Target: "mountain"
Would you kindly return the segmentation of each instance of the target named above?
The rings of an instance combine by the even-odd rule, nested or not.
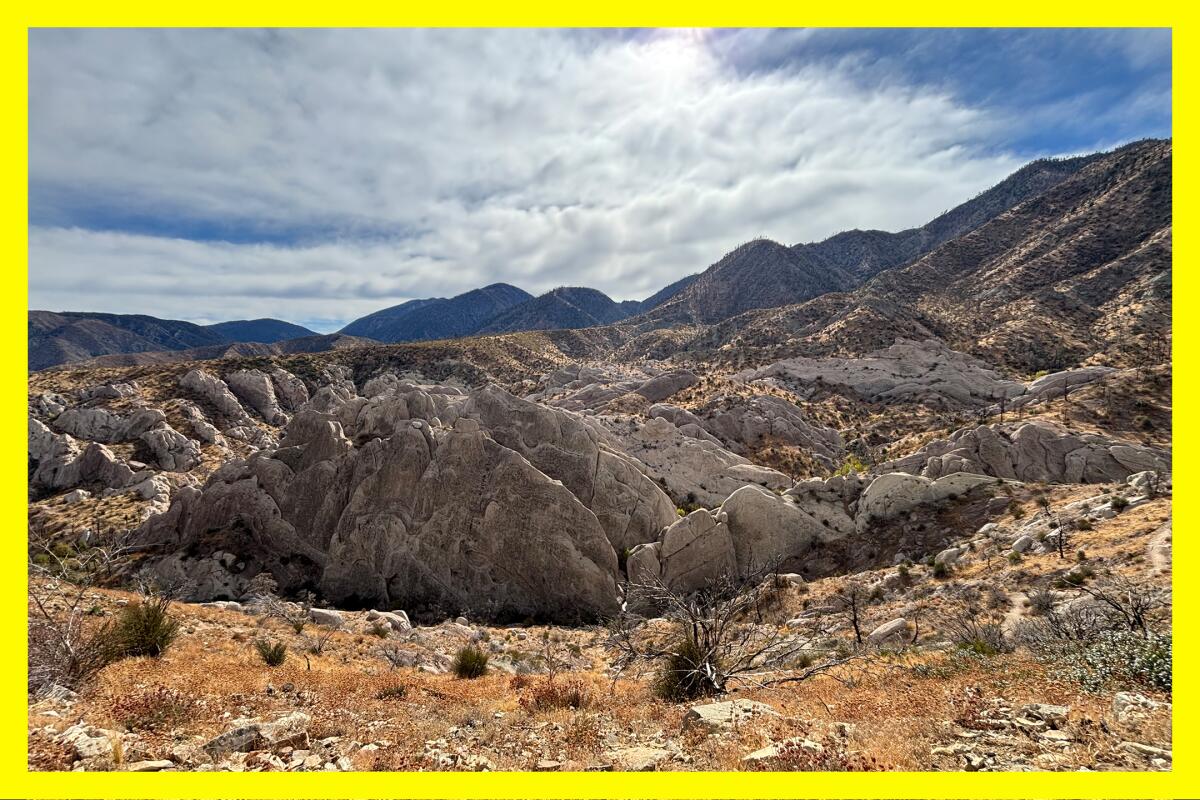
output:
[[[514,286],[502,283],[497,283],[447,299],[438,298],[412,301],[379,311],[354,321],[343,328],[339,333],[366,337],[389,343],[396,342],[454,338],[473,334],[499,314],[518,304],[532,299],[532,295]]]
[[[616,302],[598,290],[580,287],[561,287],[515,306],[500,314],[477,332],[482,333],[502,333],[532,330],[576,329],[605,325],[620,321],[641,310],[642,303],[634,301]]]
[[[825,293],[849,289],[853,284],[852,278],[839,268],[820,264],[805,254],[768,239],[758,239],[742,245],[725,256],[671,298],[643,316],[657,327],[679,324],[711,324],[748,310],[798,303]]]
[[[316,332],[299,325],[276,319],[263,318],[252,320],[237,320],[212,324],[203,327],[215,332],[231,342],[271,343],[304,337],[319,336]]]
[[[693,273],[670,284],[641,302],[641,311],[648,311],[658,307],[678,294],[688,287],[700,277],[700,273]]]
[[[361,336],[382,341],[398,341],[391,338],[392,332],[409,313],[431,305],[448,302],[446,298],[426,298],[424,299],[414,299],[398,305],[389,307],[360,318],[346,325],[340,332],[349,335]]]
[[[801,304],[745,314],[704,332],[693,344],[743,353],[762,347],[781,352],[811,354],[834,352],[860,355],[903,338],[939,338],[954,348],[1019,371],[1054,370],[1080,363],[1136,364],[1147,358],[1158,364],[1169,343],[1171,307],[1171,141],[1146,140],[1094,158],[1072,176],[907,265],[883,271],[850,293],[822,296]]]
[[[804,254],[822,266],[845,271],[858,281],[866,280],[884,270],[911,262],[941,245],[976,228],[1016,205],[1057,185],[1104,155],[1093,154],[1067,159],[1040,159],[1023,167],[995,186],[920,227],[894,233],[876,230],[855,230],[842,232],[820,242],[794,245],[793,249]]]
[[[189,322],[159,319],[151,316],[74,312],[56,312],[33,310],[28,313],[28,357],[30,370],[37,370],[64,363],[78,361],[105,354],[177,350],[227,343],[226,339],[217,332]]]
[[[681,324],[711,324],[755,308],[774,308],[802,302],[826,293],[849,290],[885,270],[911,263],[941,245],[976,228],[1023,201],[1036,196],[1076,174],[1104,154],[1096,154],[1067,159],[1043,159],[1029,163],[992,188],[946,212],[924,226],[894,233],[876,230],[842,232],[820,242],[797,244],[789,248],[764,238],[740,246],[697,276],[687,276],[644,302],[646,329]]]
[[[314,335],[282,340],[274,343],[238,342],[178,350],[163,350],[148,352],[127,352],[102,355],[77,363],[81,367],[133,367],[176,363],[203,360],[284,356],[299,354],[312,354],[380,344],[374,340],[335,333]]]

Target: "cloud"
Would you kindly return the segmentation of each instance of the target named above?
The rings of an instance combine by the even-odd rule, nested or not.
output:
[[[136,312],[206,321],[246,316],[276,316],[330,326],[411,297],[446,296],[502,280],[536,293],[564,284],[595,286],[618,299],[643,298],[682,275],[705,268],[738,242],[762,234],[788,242],[815,240],[852,227],[898,229],[922,223],[996,182],[1021,164],[1026,156],[996,146],[1021,120],[963,100],[950,86],[918,81],[864,80],[860,47],[833,59],[776,58],[752,68],[750,55],[802,50],[815,34],[655,32],[529,31],[305,31],[35,30],[30,37],[30,307]],[[1130,59],[1153,60],[1153,47],[1129,45]]]

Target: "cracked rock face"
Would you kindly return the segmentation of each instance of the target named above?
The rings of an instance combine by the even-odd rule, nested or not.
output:
[[[604,449],[594,432],[570,413],[530,404],[491,386],[467,396],[431,394],[418,387],[394,387],[370,399],[330,393],[321,412],[310,407],[298,412],[285,429],[281,444],[220,468],[202,490],[181,489],[168,511],[145,524],[138,535],[160,546],[160,568],[170,573],[202,574],[195,560],[209,563],[217,550],[236,555],[243,572],[227,579],[205,578],[211,593],[233,594],[261,569],[270,570],[282,588],[316,587],[336,606],[467,608],[483,617],[593,618],[616,610],[617,547],[652,541],[676,516],[670,500],[627,457]]]

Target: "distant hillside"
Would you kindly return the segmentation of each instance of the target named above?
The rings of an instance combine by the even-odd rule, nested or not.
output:
[[[700,273],[694,273],[678,280],[664,288],[642,301],[641,306],[641,311],[649,311],[663,304],[687,288],[700,277]]]
[[[216,332],[230,342],[244,342],[271,343],[303,337],[321,335],[316,332],[299,325],[272,318],[260,318],[262,319],[229,321],[203,326],[209,330]]]
[[[640,311],[642,304],[636,301],[616,302],[598,290],[580,287],[560,287],[516,306],[500,314],[477,332],[482,333],[502,333],[533,330],[549,330],[585,328],[614,323]]]
[[[502,283],[497,283],[447,299],[438,298],[412,301],[379,311],[350,323],[339,332],[344,334],[367,337],[388,343],[453,338],[472,334],[505,310],[532,298],[530,294],[514,286]]]
[[[78,312],[56,312],[33,310],[28,313],[29,369],[36,370],[60,364],[84,360],[98,355],[184,349],[228,343],[219,333],[193,323],[176,320],[166,320],[144,315],[125,315]]]
[[[748,310],[797,303],[826,293],[849,289],[854,281],[838,268],[819,264],[804,254],[765,238],[746,243],[728,254],[670,299],[648,313],[646,317],[657,325],[717,322]]]

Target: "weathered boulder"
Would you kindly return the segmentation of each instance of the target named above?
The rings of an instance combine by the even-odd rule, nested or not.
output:
[[[681,518],[664,532],[657,555],[662,567],[661,582],[677,591],[693,591],[726,574],[736,574],[737,562],[732,538],[725,524],[716,520],[716,515],[702,509]]]
[[[755,701],[741,699],[691,706],[684,716],[682,724],[682,731],[700,730],[710,733],[733,729],[737,726],[755,718],[781,716],[769,705]]]
[[[868,642],[877,645],[896,644],[901,643],[906,639],[908,630],[908,623],[906,619],[899,617],[882,624],[874,629],[868,636]]]
[[[201,457],[200,449],[197,443],[165,424],[163,426],[144,432],[139,438],[140,443],[148,450],[155,463],[164,470],[184,472],[199,464]]]
[[[662,401],[682,390],[698,383],[699,379],[693,372],[682,370],[656,376],[644,382],[634,391],[651,403],[657,403]]]
[[[309,400],[309,392],[303,381],[293,374],[284,369],[276,367],[272,370],[270,374],[276,396],[281,406],[289,411],[297,411]]]
[[[79,439],[107,443],[120,443],[134,440],[145,432],[163,425],[165,421],[165,415],[158,409],[140,409],[126,417],[99,407],[71,407],[61,412],[54,420],[54,427]]]
[[[715,397],[697,412],[702,427],[717,438],[727,447],[740,454],[752,454],[765,447],[776,446],[798,447],[809,453],[817,462],[830,469],[841,463],[844,458],[844,444],[841,436],[836,430],[810,422],[795,404],[777,396],[759,395],[748,397],[730,395]]]
[[[1005,379],[974,357],[952,350],[937,340],[919,341],[899,340],[888,348],[857,358],[830,357],[824,358],[794,358],[780,361],[765,367],[737,373],[733,378],[751,382],[779,383],[786,386],[803,397],[810,397],[829,390],[859,397],[870,402],[914,402],[942,408],[988,405],[1001,396],[1015,397],[1025,393],[1024,384]]]
[[[748,459],[728,451],[705,432],[702,437],[674,425],[667,418],[659,417],[644,421],[632,418],[596,417],[586,420],[610,446],[623,452],[645,467],[651,478],[662,483],[677,503],[715,507],[736,490],[747,485],[758,485],[770,489],[785,489],[792,485],[791,479],[778,471],[751,463]]]
[[[948,438],[932,442],[911,455],[882,464],[879,469],[937,478],[955,472],[968,472],[1028,482],[1105,483],[1123,480],[1132,473],[1148,470],[1169,471],[1169,454],[1157,448],[1127,443],[1101,435],[1072,433],[1055,424],[1042,421],[1022,422],[962,428]]]
[[[904,514],[919,506],[938,503],[944,500],[956,498],[980,486],[994,485],[995,480],[986,476],[957,473],[940,478],[935,481],[928,478],[902,473],[889,473],[877,476],[866,488],[859,499],[855,524],[859,533],[865,532],[875,523],[892,519]]]
[[[413,627],[405,611],[393,611],[395,612],[372,610],[367,613],[366,617],[368,621],[382,621],[386,623],[396,632],[401,632],[409,630]]]
[[[281,409],[274,388],[275,384],[270,376],[259,370],[238,370],[226,376],[226,383],[237,398],[260,414],[265,421],[273,426],[286,424],[288,417]]]
[[[203,369],[192,369],[180,381],[181,388],[189,391],[214,408],[225,420],[228,425],[239,425],[252,424],[245,410],[225,382]]]
[[[308,610],[309,619],[316,624],[334,628],[340,629],[345,627],[345,620],[341,613],[335,609],[329,609],[313,607]]]
[[[28,457],[30,463],[29,492],[35,493],[83,487],[120,488],[130,485],[134,480],[134,471],[120,461],[105,445],[94,442],[81,451],[79,444],[69,435],[55,433],[39,420],[29,417]]]

